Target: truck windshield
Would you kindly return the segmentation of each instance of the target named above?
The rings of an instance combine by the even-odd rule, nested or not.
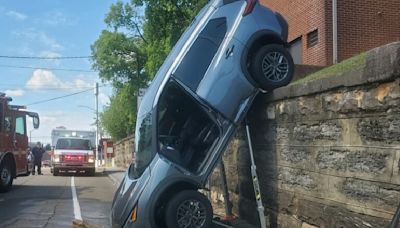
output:
[[[62,149],[79,150],[93,150],[90,140],[84,139],[72,139],[62,138],[64,139],[59,139],[57,140],[56,149]]]

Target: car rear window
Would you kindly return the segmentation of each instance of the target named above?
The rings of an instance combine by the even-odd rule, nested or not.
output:
[[[209,66],[224,38],[227,31],[227,27],[226,18],[218,18],[210,20],[186,54],[181,63],[174,74],[174,76],[193,91],[197,91],[196,90],[199,84],[207,70]]]

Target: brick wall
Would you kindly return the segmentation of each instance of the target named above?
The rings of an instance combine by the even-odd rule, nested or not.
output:
[[[306,0],[308,1],[300,0],[260,0],[261,3],[282,14],[289,23],[289,34],[288,41],[290,42],[302,36],[303,64],[314,65],[328,65],[329,63],[326,53],[327,46],[325,15],[325,1],[321,0]],[[316,46],[309,48],[307,46],[307,34],[315,30],[318,29],[319,42]]]
[[[305,84],[296,84],[276,90],[272,94],[259,96],[248,115],[254,148],[254,153],[268,224],[272,227],[300,228],[305,227],[339,227],[343,228],[364,227],[387,227],[400,201],[400,43],[395,43],[367,52],[365,67],[361,70],[309,82]],[[257,226],[258,219],[250,171],[249,153],[243,127],[232,141],[224,159],[228,177],[228,183],[235,214]],[[212,189],[214,197],[214,205],[219,206],[215,202],[221,199],[220,174],[216,171],[211,178]]]
[[[400,0],[347,0],[345,1],[338,1],[338,53],[339,60],[347,59],[355,54],[366,51],[385,44],[396,41],[400,41]]]
[[[348,0],[344,1],[338,1],[338,57],[339,61],[346,59],[357,54],[388,43],[400,40],[400,1],[396,0]],[[289,42],[301,36],[302,36],[303,58],[303,64],[318,65],[332,65],[332,0],[261,0],[261,3],[280,13],[285,16],[289,24]],[[319,44],[311,48],[307,48],[307,34],[317,28],[319,31]]]

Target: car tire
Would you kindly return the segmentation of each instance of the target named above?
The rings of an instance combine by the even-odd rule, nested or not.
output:
[[[250,72],[253,78],[259,85],[261,89],[269,91],[289,84],[293,77],[294,71],[294,65],[293,60],[291,55],[282,45],[274,44],[270,44],[264,46],[256,52],[250,64]]]
[[[211,204],[207,198],[202,194],[196,191],[191,190],[188,190],[177,193],[168,203],[165,212],[165,221],[168,228],[181,228],[188,227],[205,228],[212,227],[212,222],[213,212]]]
[[[13,181],[13,179],[10,165],[4,162],[0,164],[0,192],[7,192],[11,189]]]

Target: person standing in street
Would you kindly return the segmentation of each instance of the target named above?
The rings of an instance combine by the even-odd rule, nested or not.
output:
[[[43,175],[41,171],[41,166],[43,154],[45,153],[45,151],[42,146],[40,142],[37,142],[36,146],[32,149],[32,153],[34,157],[34,162],[33,166],[32,175],[35,175],[35,170],[37,165],[37,171],[38,175]]]

